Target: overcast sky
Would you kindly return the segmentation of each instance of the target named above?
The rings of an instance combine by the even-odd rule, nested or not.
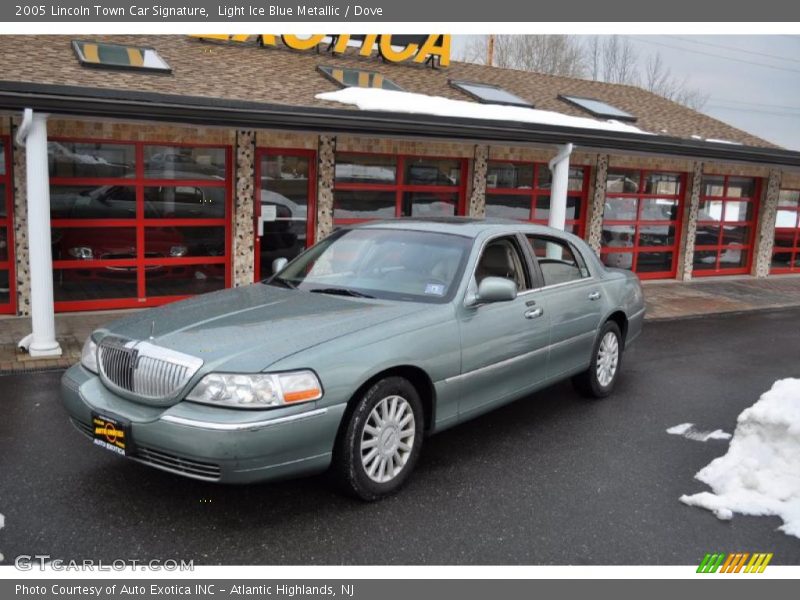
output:
[[[660,52],[665,63],[677,78],[687,78],[688,85],[709,94],[710,100],[702,111],[716,118],[787,148],[800,150],[800,36],[699,36],[681,35],[647,36],[627,36],[639,52],[642,65],[649,54]],[[468,36],[454,36],[454,54],[465,43]]]

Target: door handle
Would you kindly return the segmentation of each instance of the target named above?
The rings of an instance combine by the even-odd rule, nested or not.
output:
[[[543,315],[543,311],[544,312],[542,308],[534,308],[536,309],[527,310],[524,314],[525,318],[528,319],[534,319],[539,317]]]
[[[594,301],[600,299],[601,295],[600,291],[596,291],[589,294],[588,297],[589,300]]]

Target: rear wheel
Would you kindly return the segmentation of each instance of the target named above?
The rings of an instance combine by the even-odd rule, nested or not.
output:
[[[588,369],[572,378],[573,385],[579,393],[587,397],[602,398],[608,396],[613,390],[620,370],[623,347],[621,333],[618,325],[612,321],[607,321],[603,326],[593,348],[592,360]]]
[[[370,387],[357,401],[335,451],[334,466],[337,477],[346,490],[361,499],[371,501],[392,494],[402,486],[413,469],[421,451],[423,427],[422,403],[414,386],[404,378],[394,376],[382,379]]]

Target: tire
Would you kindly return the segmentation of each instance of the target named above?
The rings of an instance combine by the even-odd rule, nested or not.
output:
[[[604,398],[611,394],[619,376],[622,360],[623,342],[619,326],[613,321],[607,321],[602,327],[593,347],[590,367],[585,371],[576,375],[572,379],[573,386],[581,395],[591,398]]]
[[[424,419],[421,400],[415,387],[406,379],[395,375],[380,380],[371,386],[358,398],[352,410],[347,413],[345,418],[349,418],[334,450],[333,473],[338,482],[348,493],[366,501],[373,501],[395,493],[407,480],[417,461],[421,451],[424,427]]]

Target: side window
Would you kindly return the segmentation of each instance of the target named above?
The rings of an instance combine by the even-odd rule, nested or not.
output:
[[[510,236],[491,240],[485,247],[476,267],[475,276],[476,284],[480,284],[483,279],[490,276],[511,279],[517,284],[518,291],[530,289],[530,280],[527,273],[524,260],[515,239]]]
[[[560,284],[588,277],[589,273],[581,256],[575,252],[567,242],[553,238],[541,237],[529,235],[527,238],[543,275],[545,286]]]

